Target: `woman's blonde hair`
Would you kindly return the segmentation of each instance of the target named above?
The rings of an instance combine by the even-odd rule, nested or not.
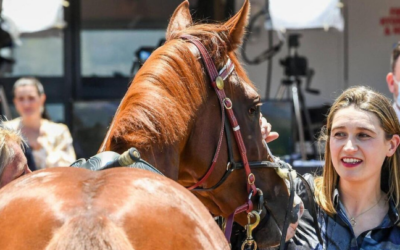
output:
[[[338,110],[348,107],[352,105],[356,108],[362,110],[375,114],[379,121],[387,140],[391,139],[394,134],[400,135],[400,124],[397,116],[388,98],[368,87],[359,86],[350,88],[343,92],[335,101],[329,111],[326,125],[321,130],[319,141],[325,144],[325,164],[322,177],[315,178],[315,193],[318,203],[327,214],[332,215],[337,213],[333,203],[333,194],[339,179],[339,177],[333,166],[330,151],[330,136],[333,119]],[[394,155],[386,158],[382,166],[381,177],[381,189],[386,192],[389,198],[394,200],[396,207],[399,207],[400,187],[400,161],[400,147],[398,147]]]
[[[14,142],[21,146],[22,150],[25,143],[26,146],[25,142],[20,133],[20,131],[15,130],[5,126],[4,122],[0,119],[0,178],[2,175],[6,165],[10,164],[14,159],[15,155],[15,153],[12,147],[11,146],[11,142]]]

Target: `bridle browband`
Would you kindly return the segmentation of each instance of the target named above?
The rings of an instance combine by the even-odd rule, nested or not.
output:
[[[183,35],[181,38],[195,45],[199,51],[210,80],[211,85],[217,95],[221,110],[221,124],[218,143],[210,166],[207,171],[198,182],[187,188],[193,191],[211,191],[219,187],[229,176],[235,170],[244,169],[247,177],[247,190],[249,194],[246,203],[238,207],[228,218],[225,225],[225,236],[228,242],[230,241],[234,216],[243,212],[252,213],[253,209],[252,197],[259,196],[259,202],[258,213],[261,214],[263,202],[263,195],[261,190],[256,188],[254,175],[251,171],[251,168],[274,168],[282,178],[288,179],[290,183],[290,194],[285,217],[280,244],[280,249],[284,249],[287,231],[289,224],[289,217],[292,212],[295,192],[294,191],[293,174],[291,166],[275,157],[271,153],[266,143],[264,144],[269,154],[269,161],[265,161],[249,162],[247,158],[246,149],[240,130],[240,127],[232,109],[233,105],[232,101],[226,96],[224,89],[224,80],[234,71],[234,65],[229,58],[227,62],[223,68],[218,72],[214,63],[205,47],[196,37],[189,35]],[[209,188],[200,187],[210,176],[216,165],[220,151],[224,134],[225,131],[228,148],[228,155],[229,159],[225,173],[219,181],[213,186]],[[231,140],[232,131],[241,156],[242,162],[237,162],[234,160]],[[322,245],[322,240],[314,211],[313,216],[319,240]],[[268,210],[263,220],[267,220],[270,218]],[[256,249],[257,246],[251,236],[250,245],[254,244]],[[242,244],[242,249],[244,249],[245,244],[248,239]],[[225,121],[227,118],[231,127]],[[315,208],[315,204],[312,204],[312,208]],[[225,112],[227,117],[225,119]]]

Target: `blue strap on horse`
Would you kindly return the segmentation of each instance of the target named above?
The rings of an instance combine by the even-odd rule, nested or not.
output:
[[[121,154],[121,155],[115,152],[109,151],[105,151],[91,157],[87,161],[83,158],[79,159],[70,165],[72,167],[83,168],[95,171],[98,171],[116,167],[126,167],[147,170],[158,174],[163,175],[159,170],[154,167],[149,163],[142,159],[139,152],[136,148],[133,147]]]

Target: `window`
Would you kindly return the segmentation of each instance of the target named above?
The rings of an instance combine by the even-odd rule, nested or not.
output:
[[[165,32],[168,22],[176,7],[182,3],[182,0],[153,0],[149,1],[129,0],[103,0],[100,5],[97,0],[86,0],[81,2],[81,73],[83,77],[131,77],[131,71],[133,64],[137,59],[135,55],[136,51],[142,47],[157,47],[161,40],[165,38]],[[213,1],[205,0],[190,1],[194,16],[200,19],[212,19],[223,20],[225,11],[224,5],[228,5],[226,0]]]
[[[61,35],[57,36],[26,36],[21,38],[21,45],[15,47],[13,51],[15,62],[12,68],[12,72],[5,75],[7,77],[17,77],[31,75],[35,76],[58,77],[62,77],[64,73],[63,72],[63,40]]]
[[[135,53],[140,47],[147,46],[156,47],[161,39],[165,37],[165,30],[83,30],[81,34],[81,59],[82,77],[108,77],[112,76],[119,77],[131,77],[131,69],[134,62],[136,60]]]

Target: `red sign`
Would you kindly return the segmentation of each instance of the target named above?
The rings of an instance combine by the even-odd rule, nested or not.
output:
[[[380,24],[384,29],[384,33],[386,36],[395,35],[400,35],[400,7],[394,7],[390,8],[388,16],[380,18]]]

